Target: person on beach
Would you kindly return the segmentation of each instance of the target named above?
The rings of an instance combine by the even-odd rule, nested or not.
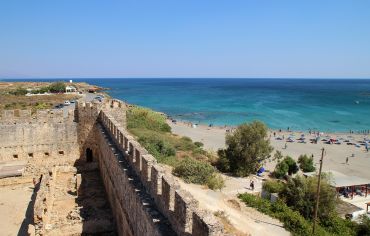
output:
[[[37,185],[36,178],[33,178],[33,183],[35,189],[36,187],[36,183]]]
[[[348,165],[349,158],[347,156],[346,159],[346,164]]]
[[[284,149],[287,149],[287,143],[285,143]]]
[[[276,132],[273,133],[274,137],[276,136]]]
[[[250,188],[253,192],[254,190],[254,182],[252,179],[250,182]]]

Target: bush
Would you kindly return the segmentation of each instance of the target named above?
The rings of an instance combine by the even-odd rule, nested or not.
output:
[[[32,89],[32,94],[43,94],[49,91],[49,87],[41,87],[41,88],[33,90]]]
[[[9,94],[15,95],[18,96],[23,96],[27,94],[28,92],[27,90],[22,87],[18,87],[18,88],[9,92]]]
[[[357,230],[357,234],[358,236],[362,235],[360,236],[370,235],[370,220],[368,216],[364,214],[360,218],[360,224],[358,226]]]
[[[263,183],[263,188],[264,190],[269,192],[270,193],[280,193],[284,188],[284,183],[283,183],[279,181],[270,180]]]
[[[149,109],[135,106],[130,108],[127,112],[127,128],[130,129],[136,129],[138,128],[152,130],[152,131],[169,132],[171,131],[171,127],[166,123],[165,117],[161,114],[157,112],[155,112]]]
[[[38,102],[34,105],[34,109],[38,110],[41,109],[47,109],[51,107],[53,105],[49,103],[50,104],[42,102],[38,103],[40,102]]]
[[[173,174],[177,176],[182,178],[186,183],[205,184],[206,184],[208,179],[212,176],[215,170],[214,169],[210,164],[203,162],[195,160],[188,158],[186,158],[180,162],[173,170]]]
[[[283,160],[276,165],[274,172],[274,176],[277,178],[283,178],[287,173],[290,175],[297,173],[299,169],[295,161],[290,156],[286,156]]]
[[[311,172],[315,171],[315,167],[314,165],[313,158],[306,155],[300,155],[298,159],[299,166],[302,171],[305,172]]]
[[[278,178],[279,179],[284,178],[286,175],[289,169],[289,167],[286,162],[285,162],[281,161],[283,162],[278,162],[273,173],[274,177]]]
[[[200,148],[204,146],[205,145],[201,142],[196,141],[195,143],[194,141],[194,145]]]
[[[276,160],[279,162],[282,158],[283,160],[283,153],[282,155],[281,151],[277,150],[274,155],[273,158],[274,162]]]
[[[313,216],[313,212],[315,205],[316,196],[316,192],[318,177],[307,177],[297,176],[294,178],[290,178],[287,182],[283,190],[279,195],[280,197],[284,199],[287,205],[293,209],[299,211],[301,215],[307,219],[311,219]],[[319,206],[318,211],[318,218],[322,221],[328,221],[335,214],[336,198],[336,194],[335,190],[331,187],[328,180],[323,177],[321,181],[320,196]]]
[[[270,203],[270,201],[247,193],[239,194],[239,198],[247,205],[251,207],[255,208],[259,211],[272,217],[279,219],[284,224],[284,228],[290,231],[293,235],[302,236],[308,236],[312,235],[312,223],[299,214],[299,212],[293,210],[288,207],[285,203],[280,200],[274,203]],[[331,235],[326,231],[322,227],[318,225],[316,230],[315,235]]]
[[[48,90],[52,93],[64,93],[66,90],[66,85],[62,82],[54,82],[56,83],[52,83],[48,88]]]
[[[223,149],[219,149],[217,153],[218,157],[217,161],[216,161],[215,165],[219,171],[220,170],[222,172],[230,172],[230,162],[228,158],[226,156],[226,151]]]
[[[224,180],[220,174],[213,173],[207,180],[207,185],[210,189],[215,190],[219,190],[223,188],[225,186],[224,181]]]
[[[289,156],[286,156],[283,160],[283,162],[286,162],[289,168],[288,169],[288,174],[291,175],[297,173],[299,169],[297,164],[296,161]]]
[[[140,137],[138,141],[153,155],[156,157],[163,156],[173,156],[177,153],[173,146],[169,143],[162,139],[161,140],[159,136],[149,136],[145,137]]]

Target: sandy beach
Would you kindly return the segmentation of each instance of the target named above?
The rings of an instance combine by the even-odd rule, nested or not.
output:
[[[364,178],[370,179],[370,152],[366,152],[365,146],[356,147],[353,145],[347,145],[344,141],[341,145],[335,144],[326,144],[320,141],[316,144],[309,143],[309,139],[315,137],[307,132],[286,132],[270,131],[271,136],[270,139],[271,144],[274,148],[274,152],[277,150],[281,151],[284,155],[289,155],[296,160],[302,154],[313,155],[316,165],[318,166],[322,148],[325,148],[325,153],[323,165],[323,171],[334,170],[348,175],[352,175]],[[204,145],[205,149],[215,151],[225,147],[225,140],[226,130],[231,128],[219,127],[210,127],[203,125],[199,125],[195,128],[184,122],[176,122],[176,124],[168,121],[173,133],[184,136],[188,136],[195,141],[199,141],[205,144]],[[365,136],[358,134],[349,134],[340,133],[336,134],[324,134],[324,136],[347,139],[349,135],[353,141],[362,141]],[[278,140],[273,136],[273,132],[276,132],[276,136],[287,138],[288,136],[292,135],[296,138],[300,138],[301,134],[305,134],[307,143],[299,143],[296,141],[292,143],[288,143],[284,140]],[[265,167],[272,172],[275,167],[276,163],[267,161]],[[345,163],[347,156],[349,160],[348,164]],[[285,149],[285,143],[287,143],[287,149]]]
[[[345,139],[349,139],[354,142],[358,142],[363,140],[365,136],[357,134],[324,134],[321,139],[328,137],[337,139],[341,139],[342,144],[326,144],[320,140],[317,144],[310,143],[310,139],[316,137],[312,134],[299,132],[282,132],[270,130],[269,137],[271,144],[274,148],[272,155],[278,150],[284,155],[288,155],[297,160],[300,154],[313,155],[315,164],[318,170],[321,153],[321,149],[325,147],[325,152],[323,164],[323,171],[334,170],[347,175],[360,177],[370,180],[370,152],[366,152],[365,146],[346,145]],[[280,236],[290,235],[290,233],[283,228],[281,223],[275,219],[260,213],[254,209],[246,206],[236,197],[238,193],[250,192],[248,193],[257,193],[261,191],[263,179],[256,176],[241,178],[223,175],[225,182],[225,186],[220,192],[211,190],[198,185],[184,183],[183,181],[179,180],[183,187],[196,197],[202,207],[206,208],[211,211],[224,211],[228,216],[228,218],[234,227],[247,235],[271,235],[271,231]],[[195,127],[186,122],[179,122],[173,123],[169,119],[167,122],[171,127],[174,134],[190,137],[194,141],[199,141],[203,143],[205,149],[215,152],[220,148],[225,148],[225,135],[230,132],[231,127],[209,127],[205,125],[199,125]],[[267,170],[272,172],[275,168],[276,162],[267,160],[264,166]],[[290,136],[295,138],[295,142],[290,143],[285,140],[279,140],[275,138],[284,136],[285,139]],[[249,182],[251,178],[255,181],[256,187],[254,191],[249,189]],[[297,140],[304,133],[307,143],[298,143]],[[229,201],[239,202],[237,210]],[[347,165],[346,162],[347,156],[349,160]],[[364,199],[361,199],[361,207]],[[274,131],[277,137],[274,138]]]

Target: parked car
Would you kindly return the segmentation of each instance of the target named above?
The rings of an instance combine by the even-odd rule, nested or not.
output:
[[[67,106],[71,104],[71,102],[67,100],[64,102],[65,107],[66,106]]]
[[[93,99],[98,101],[101,102],[102,102],[103,98],[99,96],[97,96]]]
[[[54,107],[57,109],[63,108],[64,105],[63,104],[59,104]]]
[[[70,103],[75,103],[77,101],[75,100],[71,100]]]

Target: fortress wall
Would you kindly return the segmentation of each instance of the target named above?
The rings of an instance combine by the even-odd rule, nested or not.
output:
[[[117,156],[120,161],[106,160],[106,155],[102,155],[101,162],[111,166],[105,169],[110,170],[110,182],[122,183],[118,173],[113,174],[113,170],[126,172],[130,170],[142,186],[139,192],[148,193],[153,201],[154,205],[169,222],[177,235],[223,235],[223,228],[220,222],[209,212],[200,210],[198,201],[194,199],[191,194],[180,188],[180,186],[171,174],[167,174],[160,165],[156,162],[155,158],[151,155],[131,136],[127,132],[113,117],[110,112],[104,109],[101,113],[99,117],[101,125],[105,128],[105,134],[115,146],[114,151],[118,152]],[[129,222],[135,221],[134,216],[130,214]],[[126,167],[122,166],[123,161],[127,164]],[[109,149],[102,151],[105,153],[110,150]],[[116,169],[112,166],[120,166]],[[119,194],[114,192],[111,194]],[[123,203],[122,207],[125,207]]]
[[[65,159],[70,158],[74,158],[79,157],[77,139],[77,124],[74,120],[74,115],[73,110],[64,115],[63,111],[43,110],[38,110],[36,114],[31,114],[31,110],[5,110],[0,119],[0,161],[30,159],[37,158],[61,158]]]
[[[93,127],[96,125],[99,114],[103,104],[93,103],[77,102],[75,111],[76,117],[76,121],[78,122],[77,131],[78,135],[77,140],[79,147],[80,158],[79,161],[86,161],[86,149],[87,147],[91,148],[94,156],[98,153],[99,148],[97,143],[94,138]],[[97,160],[92,160],[95,161]]]
[[[99,159],[99,166],[102,177],[109,199],[114,214],[119,235],[175,235],[171,228],[168,224],[166,219],[157,211],[150,196],[143,187],[140,180],[118,147],[111,139],[112,138],[105,129],[98,125],[96,129],[96,140],[100,143],[101,155]]]

